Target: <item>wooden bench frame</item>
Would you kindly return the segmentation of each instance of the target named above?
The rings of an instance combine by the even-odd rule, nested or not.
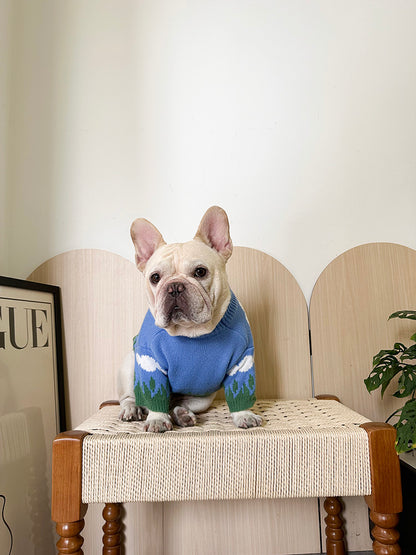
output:
[[[402,553],[398,544],[399,534],[396,528],[399,520],[399,514],[402,510],[402,498],[399,460],[395,450],[396,430],[388,424],[371,422],[360,426],[368,433],[370,458],[372,493],[365,498],[370,511],[370,517],[374,525],[372,530],[373,542],[373,551],[378,555],[396,555]],[[84,518],[88,506],[82,503],[82,444],[87,432],[74,430],[59,434],[53,442],[52,491],[52,518],[56,523],[57,532],[60,538],[57,544],[59,554],[68,554],[81,555],[83,540],[81,533],[84,527]],[[328,555],[345,555],[345,549],[341,502],[338,497],[325,498],[324,507],[327,514],[325,519],[326,551]],[[104,524],[103,529],[103,555],[121,555],[121,503],[105,503],[103,511]],[[318,399],[335,399],[331,396],[317,396]]]

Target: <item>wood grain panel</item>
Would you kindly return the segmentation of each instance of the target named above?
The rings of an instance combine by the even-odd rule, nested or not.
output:
[[[61,286],[63,312],[66,398],[69,429],[75,427],[96,410],[103,400],[117,398],[116,383],[117,368],[131,346],[132,338],[138,331],[147,308],[142,277],[133,263],[115,254],[96,250],[79,250],[58,255],[40,266],[28,278],[32,280]],[[247,502],[142,504],[126,505],[126,553],[146,554],[170,553],[171,545],[194,546],[195,530],[203,519],[205,537],[221,537],[221,547],[213,551],[209,542],[200,542],[197,551],[179,549],[180,553],[232,553],[227,531],[229,527],[240,539],[238,545],[243,548],[259,544],[262,553],[310,553],[319,551],[318,505],[314,499],[292,501],[284,500]],[[259,251],[236,247],[228,266],[230,284],[246,311],[253,330],[256,352],[257,397],[306,398],[312,396],[309,353],[307,307],[303,294],[293,277],[279,262]],[[101,544],[102,508],[91,506],[85,518],[85,552],[97,553]],[[294,523],[302,521],[302,535],[295,532]]]
[[[93,250],[78,250],[59,255],[44,263],[28,277],[33,280],[61,286],[63,322],[65,382],[68,422],[68,428],[73,428],[94,412],[103,400],[117,398],[117,369],[128,350],[132,348],[132,338],[137,334],[147,307],[141,275],[132,263],[117,255],[105,251]]]
[[[310,397],[312,393],[309,346],[309,330],[306,300],[297,282],[287,269],[275,259],[260,251],[237,246],[228,264],[228,272],[230,284],[245,310],[252,328],[255,346],[255,360],[258,398],[287,398],[298,399]]]
[[[404,402],[393,398],[388,389],[382,401],[379,390],[368,394],[363,381],[372,369],[372,358],[381,348],[388,348],[398,341],[409,344],[409,338],[415,331],[415,322],[401,320],[387,320],[390,314],[401,309],[416,309],[416,251],[400,245],[385,243],[374,243],[357,247],[346,252],[331,262],[318,279],[312,294],[310,309],[310,319],[312,346],[314,386],[317,394],[329,392],[338,396],[343,403],[374,421],[383,421]],[[356,535],[349,534],[347,538],[350,551],[370,549],[371,543],[368,534],[368,511],[362,499],[345,499],[345,517]]]
[[[316,519],[317,509],[316,499],[286,499],[278,500],[216,501],[195,503],[191,502],[166,504],[164,515],[165,523],[165,548],[164,555],[212,555],[279,555],[307,553],[320,553],[319,526],[310,526],[310,518],[305,518],[309,510]]]
[[[310,310],[314,384],[316,394],[329,392],[338,396],[343,403],[375,421],[383,421],[404,402],[392,397],[388,389],[382,401],[379,390],[368,394],[363,381],[372,369],[372,358],[381,348],[390,348],[397,340],[409,344],[409,338],[415,331],[415,322],[397,319],[388,321],[389,314],[402,309],[416,309],[416,251],[400,245],[384,243],[373,243],[351,249],[331,262],[318,279],[312,294]]]

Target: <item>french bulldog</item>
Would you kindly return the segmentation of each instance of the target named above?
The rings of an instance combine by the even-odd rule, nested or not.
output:
[[[134,348],[126,357],[119,371],[118,380],[121,420],[145,420],[144,429],[150,432],[164,432],[172,429],[172,423],[182,426],[196,425],[196,414],[207,410],[219,389],[223,387],[234,424],[242,429],[261,426],[261,418],[249,410],[255,402],[254,346],[250,327],[244,311],[229,286],[226,271],[226,263],[231,255],[233,247],[229,231],[228,217],[223,209],[213,206],[204,215],[193,240],[184,243],[166,244],[161,234],[151,223],[144,219],[136,219],[131,226],[131,236],[135,249],[136,266],[144,275],[149,307],[139,334],[134,339]]]

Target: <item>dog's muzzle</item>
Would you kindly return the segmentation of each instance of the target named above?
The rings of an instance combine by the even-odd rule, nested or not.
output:
[[[194,284],[183,282],[185,281],[173,281],[166,284],[163,291],[160,292],[160,299],[157,305],[157,313],[156,324],[161,327],[165,328],[172,324],[179,324],[186,325],[190,323],[206,323],[212,317],[211,306],[208,307],[203,295]]]
[[[188,321],[192,321],[192,299],[186,286],[183,282],[169,282],[166,286],[163,297],[162,310],[164,325],[165,327],[171,323],[175,324]]]

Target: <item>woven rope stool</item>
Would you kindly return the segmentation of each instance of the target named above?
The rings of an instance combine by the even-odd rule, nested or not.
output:
[[[225,402],[217,402],[205,413],[198,416],[198,426],[175,430],[161,434],[145,433],[141,422],[124,423],[118,420],[118,406],[105,402],[98,412],[74,430],[60,434],[53,443],[52,516],[60,536],[57,546],[60,554],[81,554],[83,521],[88,503],[104,503],[103,554],[120,554],[120,506],[122,502],[318,497],[325,497],[327,553],[333,555],[345,554],[343,525],[339,496],[365,496],[373,523],[373,549],[376,554],[392,555],[399,554],[397,526],[399,513],[402,509],[399,461],[394,449],[395,431],[391,426],[372,422],[333,399],[323,398],[297,401],[265,400],[257,402],[254,410],[263,416],[264,424],[261,428],[246,430],[236,429],[233,425]]]

